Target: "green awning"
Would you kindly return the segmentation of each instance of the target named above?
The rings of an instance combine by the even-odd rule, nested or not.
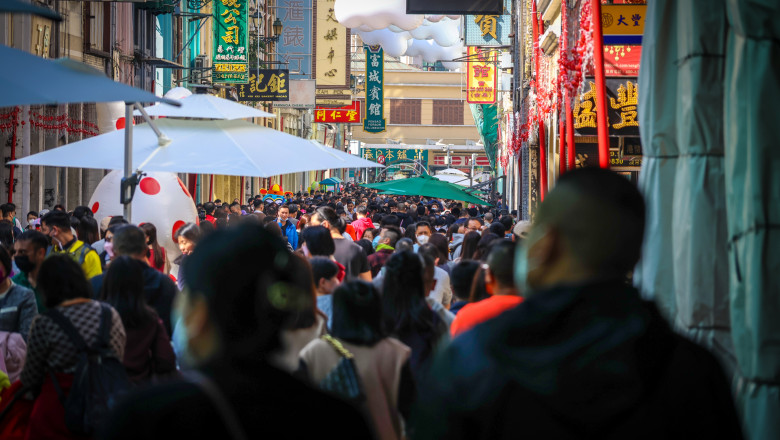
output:
[[[380,191],[386,194],[416,196],[434,197],[453,200],[482,205],[489,205],[489,203],[468,193],[456,185],[442,181],[429,175],[421,175],[420,177],[400,179],[371,184],[366,184],[362,186]]]

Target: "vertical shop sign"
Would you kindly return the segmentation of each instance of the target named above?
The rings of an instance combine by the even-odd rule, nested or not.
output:
[[[504,7],[502,15],[485,14],[481,15],[466,15],[464,20],[465,28],[465,40],[466,46],[505,46],[512,45],[509,36],[511,28],[511,0],[503,0]]]
[[[483,50],[477,47],[468,46],[467,79],[467,102],[470,104],[492,104],[496,102],[497,79],[496,70],[497,51],[487,50]]]
[[[212,83],[223,83],[244,84],[248,83],[248,59],[247,55],[248,41],[247,18],[247,0],[214,0],[214,54],[212,64],[214,68]]]
[[[366,117],[363,122],[363,128],[365,132],[374,133],[378,133],[386,131],[386,121],[384,117],[384,94],[383,90],[384,82],[384,54],[383,49],[379,46],[369,46],[364,46],[366,54],[366,86],[365,91],[366,113]]]
[[[280,60],[287,63],[286,68],[290,71],[291,79],[311,78],[312,70],[312,0],[282,0],[279,4],[278,16],[283,26],[282,33],[276,45]]]
[[[335,0],[316,0],[314,11],[315,21],[314,33],[315,37],[314,48],[315,55],[314,68],[316,83],[318,104],[329,105],[347,105],[351,104],[350,79],[350,30],[339,23],[335,17]]]

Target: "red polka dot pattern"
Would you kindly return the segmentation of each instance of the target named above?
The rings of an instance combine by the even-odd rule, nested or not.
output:
[[[178,229],[185,225],[185,222],[181,220],[179,220],[175,222],[172,228],[172,236],[171,234],[172,239],[174,238]]]
[[[139,186],[142,192],[148,195],[155,195],[159,193],[161,189],[160,183],[155,179],[150,177],[146,177],[141,180]]]
[[[93,213],[93,214],[97,212],[99,208],[99,202],[95,202],[91,208],[91,210]]]
[[[123,117],[119,117],[121,118],[118,118],[115,125],[118,131],[125,128],[125,118]]]

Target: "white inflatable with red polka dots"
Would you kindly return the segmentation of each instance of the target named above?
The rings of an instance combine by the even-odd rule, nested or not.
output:
[[[177,244],[173,240],[173,236],[176,230],[185,224],[190,222],[199,223],[196,208],[192,198],[185,185],[175,173],[161,172],[148,172],[141,180],[137,188],[133,199],[131,212],[133,224],[152,223],[156,226],[158,243],[166,249],[170,263],[181,254]],[[119,202],[122,171],[114,170],[104,177],[97,187],[89,202],[91,208],[99,224],[107,216],[123,215],[123,206]]]

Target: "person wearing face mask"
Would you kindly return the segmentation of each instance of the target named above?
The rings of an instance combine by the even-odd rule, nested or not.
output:
[[[46,310],[43,299],[37,289],[37,281],[38,269],[45,258],[48,245],[48,241],[45,235],[38,231],[33,230],[29,230],[22,233],[19,238],[14,244],[14,260],[20,271],[11,279],[15,284],[29,289],[33,291],[39,312],[43,312]]]
[[[41,232],[51,237],[52,243],[52,248],[51,252],[58,253],[67,253],[81,266],[84,271],[86,278],[90,279],[102,273],[102,266],[99,256],[96,251],[86,244],[78,239],[73,233],[69,217],[64,211],[52,211],[41,218],[42,227]]]
[[[9,253],[4,247],[0,247],[0,332],[20,333],[22,337],[26,342],[33,319],[38,313],[35,295],[32,290],[15,284],[10,277],[11,269],[11,258]]]
[[[341,284],[338,278],[339,272],[339,268],[337,263],[328,258],[322,257],[314,257],[309,260],[312,270],[317,298],[317,309],[327,316],[327,327],[329,330],[332,326],[332,292]]]
[[[432,229],[430,223],[423,221],[419,221],[415,226],[415,236],[416,242],[414,248],[416,253],[419,247],[427,243],[429,239],[432,234]]]
[[[303,295],[293,298],[295,288],[303,292],[298,261],[289,254],[283,242],[256,224],[246,223],[234,227],[218,230],[205,237],[185,260],[182,268],[186,285],[178,304],[187,340],[187,349],[194,361],[198,374],[135,392],[122,400],[108,417],[102,438],[124,439],[161,438],[315,438],[325,433],[337,433],[344,438],[373,438],[372,434],[360,414],[348,404],[306,385],[272,364],[273,355],[281,348],[280,332],[310,303],[303,299],[314,297]],[[293,423],[285,423],[291,414],[297,415]]]
[[[519,246],[515,258],[515,281],[526,298],[520,305],[458,336],[439,356],[421,390],[417,418],[412,424],[419,438],[510,438],[522,431],[528,438],[649,438],[686,437],[742,439],[742,434],[729,383],[715,355],[673,331],[652,301],[645,301],[625,279],[640,258],[645,224],[645,204],[636,186],[625,177],[604,169],[589,167],[563,173],[538,209],[529,237]],[[465,306],[457,316],[456,321],[467,310]]]

